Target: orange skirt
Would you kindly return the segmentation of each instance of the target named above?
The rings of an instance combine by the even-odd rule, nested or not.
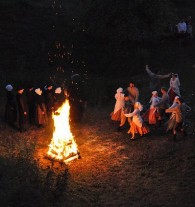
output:
[[[119,110],[115,113],[112,112],[111,115],[111,120],[116,121],[121,121],[121,113],[122,109]]]
[[[149,124],[156,124],[157,122],[157,112],[155,110],[157,109],[154,108],[149,110],[149,115],[148,120]]]
[[[129,132],[129,133],[134,134],[135,134],[139,133],[141,136],[150,132],[149,128],[148,128],[143,122],[142,127],[138,127],[133,121],[131,124],[131,126]]]

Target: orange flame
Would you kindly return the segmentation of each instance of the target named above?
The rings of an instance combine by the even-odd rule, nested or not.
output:
[[[54,159],[61,161],[63,161],[66,163],[76,158],[78,158],[78,150],[77,145],[71,132],[70,127],[69,121],[70,109],[69,101],[67,99],[66,101],[56,112],[52,114],[52,117],[54,121],[54,125],[55,129],[53,133],[53,137],[49,146],[49,151],[48,149],[47,155]]]

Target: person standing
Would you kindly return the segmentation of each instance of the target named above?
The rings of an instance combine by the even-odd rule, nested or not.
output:
[[[31,125],[35,124],[35,95],[34,86],[32,85],[28,87],[26,95],[27,97],[27,102],[29,110],[29,121]]]
[[[7,99],[5,107],[5,122],[9,124],[11,126],[15,128],[15,124],[17,120],[17,106],[15,98],[13,92],[13,86],[9,84],[5,87],[7,95]]]
[[[61,107],[65,101],[66,98],[65,95],[62,90],[61,87],[57,87],[55,90],[54,99],[54,108],[55,112],[59,107]]]
[[[111,114],[111,120],[116,121],[121,121],[121,112],[124,105],[124,99],[123,88],[118,88],[116,91],[115,97],[116,101],[115,105],[114,110]]]
[[[53,88],[52,84],[48,84],[47,87],[47,89],[45,93],[45,101],[46,107],[48,118],[51,118],[52,114],[52,113],[54,110],[54,101],[55,101]]]
[[[35,122],[38,127],[41,127],[46,125],[47,123],[47,116],[46,109],[44,101],[42,94],[42,90],[39,88],[38,87],[35,91],[35,108],[36,106],[35,111]]]
[[[139,98],[139,91],[137,87],[136,88],[134,82],[131,81],[128,88],[127,89],[128,94],[131,102],[133,105],[137,102],[138,102]]]
[[[154,73],[150,70],[148,65],[146,65],[146,71],[150,78],[150,90],[153,91],[158,91],[161,86],[161,80],[164,79],[169,78],[171,75],[171,73],[164,75],[160,75],[158,70],[157,69]]]
[[[169,97],[170,101],[170,104],[172,104],[174,100],[175,97],[178,96],[180,97],[181,96],[180,93],[180,83],[179,79],[178,74],[176,74],[172,73],[172,76],[170,80],[170,86],[168,92]]]
[[[46,90],[44,96],[45,94],[45,101],[47,116],[48,120],[48,124],[49,130],[53,131],[54,125],[54,123],[52,117],[52,112],[54,112],[54,101],[55,101],[53,88],[52,84],[48,84],[46,88],[44,87]]]
[[[16,98],[18,107],[19,121],[19,128],[20,132],[26,131],[27,129],[27,114],[28,110],[26,98],[24,94],[24,87],[20,86],[17,89],[17,93]]]
[[[167,89],[164,87],[162,87],[161,90],[162,96],[158,103],[157,102],[154,106],[158,108],[158,114],[159,112],[158,122],[160,127],[162,119],[165,114],[165,110],[168,108],[169,108],[170,104],[169,106],[169,97],[167,93]]]

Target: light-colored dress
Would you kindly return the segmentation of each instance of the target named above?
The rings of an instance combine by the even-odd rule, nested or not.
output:
[[[141,136],[145,134],[149,133],[149,128],[144,124],[142,119],[140,115],[140,110],[138,109],[133,109],[135,110],[131,113],[127,114],[124,115],[127,117],[133,117],[132,120],[130,128],[129,133],[134,134],[132,135],[139,133]]]
[[[118,90],[117,88],[117,93],[115,95],[116,102],[115,105],[114,110],[111,114],[111,120],[116,121],[120,121],[121,119],[121,112],[124,105],[124,93],[123,95],[122,90],[120,87]]]

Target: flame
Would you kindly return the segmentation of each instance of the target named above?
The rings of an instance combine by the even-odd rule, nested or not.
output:
[[[53,137],[49,146],[49,151],[48,149],[47,155],[52,158],[60,161],[64,161],[66,163],[76,158],[78,158],[78,150],[77,145],[71,132],[70,127],[69,121],[70,109],[69,101],[67,99],[64,104],[54,113],[53,112],[52,117],[54,121],[54,126],[55,128],[53,133]]]

